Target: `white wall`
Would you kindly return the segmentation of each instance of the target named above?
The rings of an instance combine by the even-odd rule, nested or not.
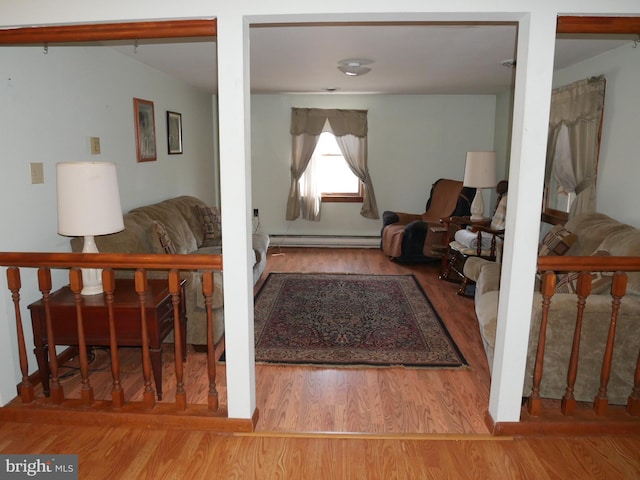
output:
[[[322,205],[322,217],[320,222],[310,222],[300,218],[292,222],[285,221],[285,208],[290,185],[291,141],[290,129],[291,107],[358,109],[368,109],[368,162],[380,214],[385,210],[423,213],[433,182],[440,178],[463,179],[465,157],[467,150],[492,150],[494,143],[495,96],[490,95],[253,95],[252,100],[252,134],[253,208],[259,208],[262,229],[269,234],[312,235],[380,235],[381,220],[366,219],[359,215],[361,203],[326,203]]]
[[[0,135],[2,139],[2,160],[0,216],[2,228],[0,251],[69,251],[69,239],[57,234],[55,163],[65,161],[109,161],[117,164],[122,206],[124,210],[183,194],[192,194],[212,203],[214,199],[213,129],[211,96],[197,91],[181,83],[107,47],[50,47],[46,56],[42,47],[0,47]],[[158,159],[153,162],[136,163],[133,106],[133,97],[154,101]],[[4,356],[17,358],[15,339],[15,322],[4,273],[0,277],[0,315],[0,361],[2,365],[14,364]],[[166,144],[166,110],[182,112],[184,154],[168,156]],[[20,377],[16,368],[15,372],[0,368],[0,404],[15,397],[15,385]],[[21,303],[25,306],[38,297],[33,272],[25,271]],[[29,162],[44,163],[44,184],[30,184]],[[101,137],[101,155],[90,155],[89,136]],[[29,315],[23,307],[23,318],[28,351],[32,349]],[[57,274],[57,285],[66,280]],[[35,362],[31,359],[31,370],[35,370]]]
[[[614,50],[554,73],[554,87],[565,85],[581,79],[604,74],[606,79],[605,105],[597,185],[597,210],[625,223],[640,227],[640,211],[633,207],[640,177],[640,136],[638,132],[638,126],[640,107],[640,96],[638,90],[640,79],[640,49],[634,47],[632,42]]]

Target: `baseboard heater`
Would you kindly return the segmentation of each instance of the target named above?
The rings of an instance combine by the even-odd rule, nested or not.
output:
[[[332,236],[328,235],[324,236],[300,235],[269,235],[271,246],[292,247],[316,247],[339,248],[379,248],[380,244],[380,236]]]

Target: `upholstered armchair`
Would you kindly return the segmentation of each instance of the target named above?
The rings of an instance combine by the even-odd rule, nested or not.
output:
[[[443,258],[441,277],[443,279],[462,282],[457,294],[468,296],[467,291],[469,280],[463,273],[464,264],[469,257],[474,256],[494,261],[500,257],[504,237],[508,184],[507,180],[503,180],[496,185],[497,196],[496,207],[492,218],[479,221],[473,221],[467,216],[442,218],[441,222],[449,237],[447,253]]]
[[[426,211],[421,214],[387,211],[383,212],[383,225],[381,235],[381,248],[386,255],[395,260],[407,263],[414,263],[436,261],[446,252],[447,238],[440,222],[441,217],[470,215],[470,204],[475,192],[474,188],[463,187],[462,182],[448,179],[439,179],[432,186],[430,196],[426,205]]]

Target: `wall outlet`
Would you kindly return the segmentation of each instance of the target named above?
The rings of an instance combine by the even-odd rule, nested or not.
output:
[[[253,210],[253,215],[254,217],[258,217],[259,215],[259,209],[255,208]]]
[[[98,137],[90,137],[90,146],[91,154],[99,154],[101,153],[100,144],[100,138]]]
[[[30,163],[30,168],[31,184],[40,184],[44,183],[44,176],[43,163]]]

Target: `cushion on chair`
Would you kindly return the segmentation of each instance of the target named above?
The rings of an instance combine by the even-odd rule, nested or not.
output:
[[[429,208],[422,216],[422,221],[429,222],[439,223],[440,218],[450,215],[456,208],[459,196],[462,189],[462,182],[446,179],[440,179],[434,186],[432,195],[430,199]]]
[[[470,230],[465,229],[461,229],[456,231],[454,237],[455,241],[462,245],[472,249],[476,250],[478,245],[478,233]],[[481,250],[489,250],[491,247],[491,242],[494,235],[483,232],[481,238]]]
[[[389,225],[383,230],[383,239],[382,244],[385,255],[392,257],[400,257],[402,254],[402,242],[406,225],[398,223]]]
[[[491,224],[490,225],[491,230],[505,230],[506,220],[507,198],[507,194],[504,194],[500,200],[493,215]]]

